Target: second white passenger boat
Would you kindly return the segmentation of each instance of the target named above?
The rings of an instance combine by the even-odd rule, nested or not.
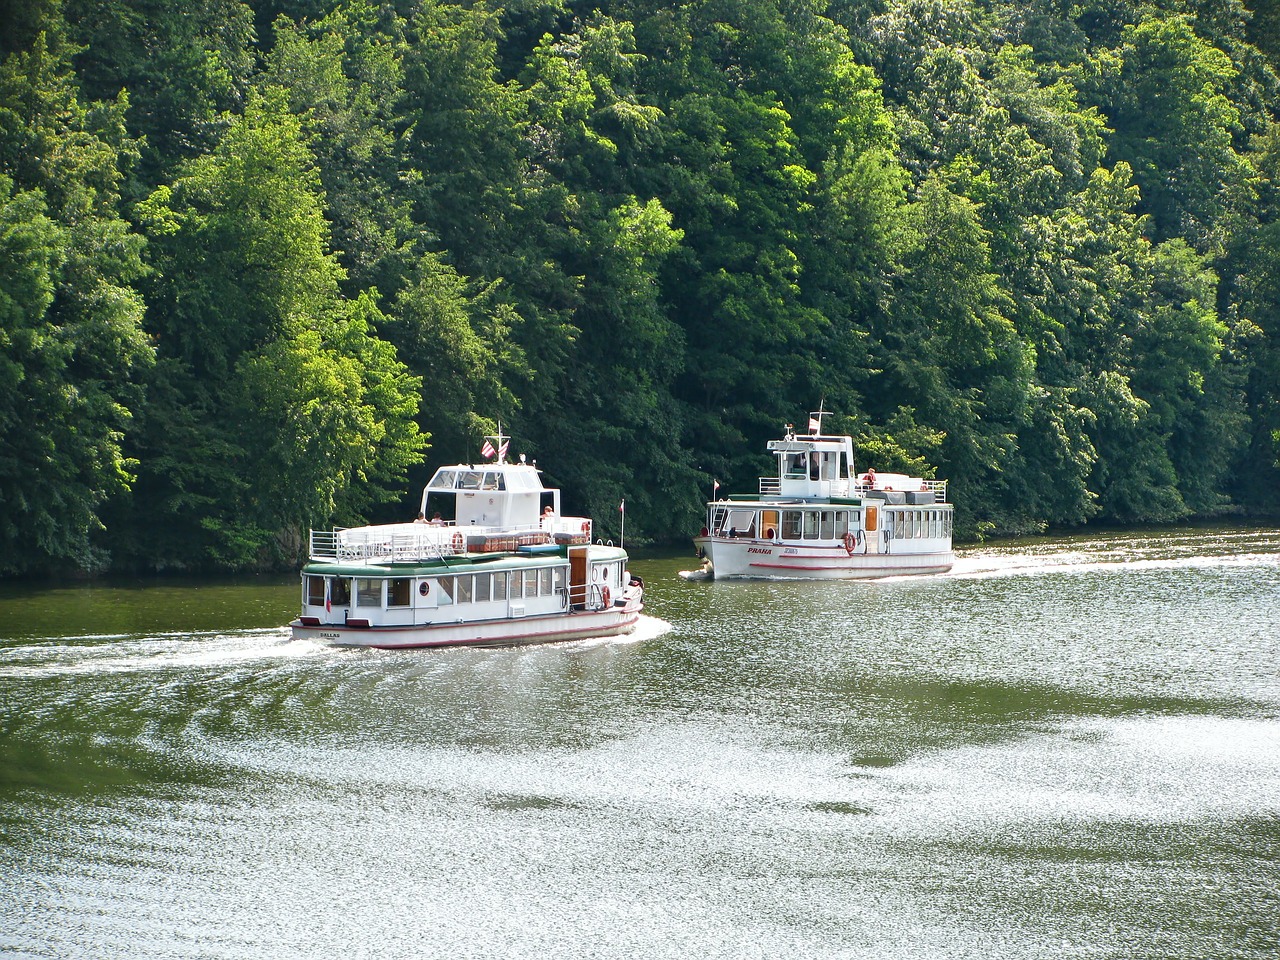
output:
[[[506,437],[487,437],[485,452],[494,462],[440,467],[424,489],[418,521],[310,532],[310,560],[302,569],[302,613],[291,625],[292,637],[337,645],[388,648],[528,644],[626,634],[636,627],[643,605],[643,582],[628,569],[628,555],[620,546],[592,541],[593,524],[589,518],[561,516],[559,489],[545,487],[534,464],[506,461]],[[453,519],[426,521],[429,498],[453,500]]]
[[[862,579],[947,572],[955,562],[952,547],[953,505],[947,501],[946,482],[893,473],[855,475],[852,437],[823,435],[821,425],[825,410],[811,415],[809,434],[797,435],[789,424],[785,437],[767,444],[777,463],[777,475],[759,478],[759,494],[714,500],[707,504],[707,524],[694,542],[699,555],[705,558],[704,569],[691,575],[700,578]]]

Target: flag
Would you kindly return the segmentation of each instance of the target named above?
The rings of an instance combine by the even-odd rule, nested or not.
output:
[[[713,479],[713,497],[718,491],[720,487],[719,480]]]
[[[331,579],[327,577],[325,579],[325,602],[326,612],[331,612],[332,606],[330,590]]]
[[[620,513],[625,513],[625,498],[620,503],[619,509]]]
[[[495,455],[496,451],[490,440],[486,439],[481,451],[483,456],[487,458],[491,458]]]
[[[817,418],[810,417],[809,422],[809,431],[816,434],[820,429],[820,424]]]
[[[510,441],[504,441],[498,449],[498,458],[501,460],[505,460]]]

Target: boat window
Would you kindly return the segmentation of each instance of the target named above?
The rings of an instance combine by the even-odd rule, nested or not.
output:
[[[835,536],[838,538],[843,538],[849,530],[849,516],[848,511],[837,511],[835,514]]]
[[[523,576],[524,584],[524,597],[536,597],[538,594],[538,571],[535,569],[524,570]]]
[[[482,484],[482,488],[486,490],[495,490],[500,488],[501,475],[493,471],[484,473]]]
[[[452,603],[454,598],[454,577],[450,576],[443,576],[438,579],[439,590],[438,599],[438,603]]]
[[[336,605],[349,605],[351,596],[349,578],[333,578],[330,589],[330,603]]]
[[[540,593],[545,596],[552,594],[552,568],[546,567],[540,571]]]
[[[819,522],[819,517],[817,511],[804,511],[804,539],[816,539],[818,536]]]
[[[474,490],[480,488],[483,480],[483,473],[479,471],[460,471],[458,478],[458,487],[461,489]]]
[[[894,522],[894,535],[895,539],[902,539],[906,537],[906,517],[904,512],[899,511],[895,513]]]
[[[552,568],[553,574],[553,591],[558,594],[563,592],[565,588],[565,578],[566,568],[561,567]]]
[[[726,520],[729,536],[754,536],[756,527],[756,511],[745,509],[730,509]]]
[[[834,527],[834,513],[831,511],[821,511],[820,538],[828,540],[834,538],[835,534]]]
[[[492,575],[486,573],[475,575],[475,586],[474,599],[476,603],[488,602],[491,597]]]
[[[791,540],[800,539],[802,535],[801,519],[802,515],[800,511],[794,510],[788,510],[782,512],[782,538]]]
[[[460,575],[456,577],[456,587],[455,600],[459,603],[470,603],[472,600],[472,593],[473,577],[470,575]]]
[[[387,607],[405,607],[411,605],[411,580],[402,578],[388,580],[387,595]]]
[[[456,484],[456,478],[457,470],[441,468],[435,475],[429,483],[430,487],[438,489],[453,489]]]
[[[507,592],[508,576],[506,572],[493,573],[493,600],[507,600]]]
[[[310,605],[323,605],[325,602],[325,578],[320,576],[306,576],[306,602]]]
[[[854,510],[850,512],[850,524],[855,528],[860,527],[862,522],[862,511],[858,510]]]
[[[784,477],[794,479],[803,479],[807,477],[808,462],[805,452],[789,454],[784,456]]]
[[[374,579],[358,578],[357,582],[357,607],[382,607],[382,593],[383,579]]]
[[[949,537],[952,535],[953,525],[953,515],[949,510],[945,515],[944,536]]]

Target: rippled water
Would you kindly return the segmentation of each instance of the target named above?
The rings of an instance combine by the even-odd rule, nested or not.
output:
[[[335,650],[290,641],[282,628],[297,606],[296,582],[122,585],[0,592],[0,955],[19,957],[852,957],[1277,957],[1280,940],[1280,532],[1241,529],[1045,540],[963,552],[952,575],[869,583],[685,582],[676,575],[692,556],[639,558],[650,614],[634,637],[527,649],[397,652]]]

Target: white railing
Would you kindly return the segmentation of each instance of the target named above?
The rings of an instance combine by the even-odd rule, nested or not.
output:
[[[947,503],[947,480],[921,480],[921,489],[932,493],[934,503]],[[879,488],[861,483],[856,483],[853,488],[855,496],[866,498],[868,493]]]
[[[408,533],[389,533],[363,530],[360,534],[339,528],[332,530],[310,530],[310,556],[311,560],[338,562],[435,560],[454,555],[465,550],[465,540],[461,530],[437,530]]]
[[[759,477],[759,492],[761,496],[776,496],[781,494],[781,479],[775,476],[773,477]]]

